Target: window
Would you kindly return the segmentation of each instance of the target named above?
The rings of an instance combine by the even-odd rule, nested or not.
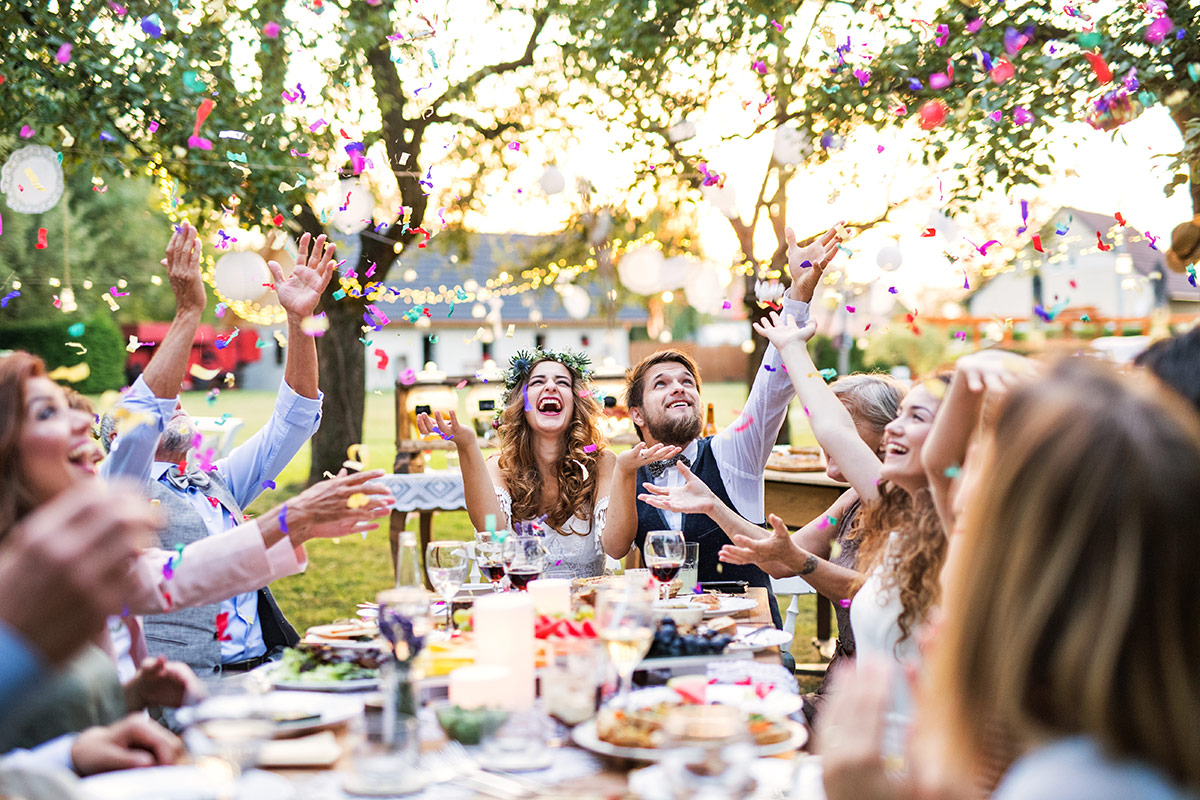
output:
[[[488,341],[482,341],[482,359],[486,361],[493,358],[492,349],[492,342]]]
[[[422,369],[427,363],[436,361],[435,354],[435,342],[429,334],[422,337]]]
[[[546,343],[546,338],[545,334],[541,333],[537,333],[535,336],[535,349],[545,349]]]

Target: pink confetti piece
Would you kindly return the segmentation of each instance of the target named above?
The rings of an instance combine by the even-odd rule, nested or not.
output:
[[[727,310],[732,308],[732,305],[730,301],[724,301],[722,306],[723,310]]]
[[[215,102],[210,98],[205,98],[198,109],[192,135],[188,141],[188,147],[197,149],[208,150],[212,150],[212,142],[205,138],[200,137],[199,133],[201,127],[215,106]]]
[[[263,25],[262,31],[263,35],[267,38],[273,39],[278,38],[282,27],[276,22],[270,21]]]
[[[746,421],[741,425],[735,428],[734,431],[736,433],[740,433],[744,431],[750,427],[754,422],[754,418],[748,415]]]
[[[328,124],[322,117],[311,124],[309,127],[310,132],[316,132],[320,128]]]
[[[20,130],[19,134],[21,138],[30,138],[35,135],[35,130],[28,125],[24,125]]]
[[[73,45],[70,43],[64,43],[59,48],[55,56],[55,60],[59,63],[64,65],[70,62]]]
[[[584,451],[587,453],[591,453],[595,452],[598,448],[598,446],[594,444],[589,444],[584,447]]]
[[[848,305],[847,304],[846,308],[849,313],[855,313],[857,307]]]
[[[463,378],[455,387],[458,391],[464,388],[468,385],[468,380]]]

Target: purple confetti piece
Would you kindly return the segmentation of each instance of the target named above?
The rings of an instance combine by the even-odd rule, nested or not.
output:
[[[275,481],[271,480],[263,480],[261,486],[262,484],[263,489],[276,489],[276,485]]]

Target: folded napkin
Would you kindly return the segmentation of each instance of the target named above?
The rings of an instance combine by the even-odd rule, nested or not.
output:
[[[274,740],[264,744],[260,750],[259,765],[264,768],[305,767],[330,767],[342,756],[343,748],[332,731],[324,731],[313,735],[292,739]]]

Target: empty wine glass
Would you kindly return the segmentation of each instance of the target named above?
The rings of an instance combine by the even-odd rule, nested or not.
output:
[[[507,535],[484,531],[476,533],[475,548],[475,557],[482,576],[492,584],[493,593],[500,590],[500,583],[505,576],[506,566],[504,555],[504,541]]]
[[[645,562],[658,585],[660,595],[665,595],[667,586],[680,571],[683,565],[685,553],[685,540],[682,532],[674,530],[652,531],[647,534],[645,540]]]
[[[504,542],[504,558],[506,565],[506,573],[513,587],[521,591],[525,591],[529,582],[540,577],[546,568],[548,556],[542,537],[536,536],[509,536]]]
[[[437,541],[428,544],[426,552],[426,570],[431,584],[445,601],[447,617],[447,632],[454,631],[452,607],[452,600],[464,583],[470,568],[470,557],[465,543],[458,541]]]
[[[598,594],[595,619],[599,636],[604,642],[610,659],[617,671],[619,678],[618,704],[623,704],[629,692],[631,677],[648,650],[653,639],[655,626],[652,604],[654,596],[646,590],[627,585],[624,589],[603,591]]]

